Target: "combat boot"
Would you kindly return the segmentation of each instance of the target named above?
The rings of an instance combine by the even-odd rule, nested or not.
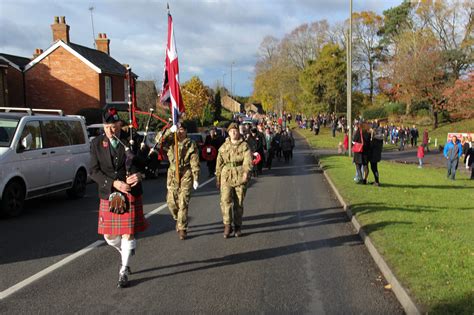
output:
[[[187,235],[186,230],[179,230],[179,236],[180,240],[185,240]]]
[[[236,225],[235,228],[235,232],[234,236],[236,237],[240,237],[242,236],[241,227]]]
[[[232,226],[229,224],[225,224],[224,227],[224,235],[223,233],[224,238],[228,238],[232,232]]]

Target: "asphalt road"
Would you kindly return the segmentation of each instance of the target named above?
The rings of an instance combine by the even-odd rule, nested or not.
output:
[[[189,239],[180,242],[174,228],[174,223],[166,209],[149,218],[150,228],[139,236],[137,254],[132,258],[131,267],[132,271],[130,288],[116,289],[120,259],[116,250],[107,246],[101,246],[50,273],[0,301],[0,313],[16,314],[34,313],[231,313],[392,314],[404,313],[391,291],[384,290],[384,281],[362,242],[351,226],[345,214],[332,195],[329,187],[315,164],[310,152],[303,139],[296,139],[297,148],[290,164],[275,162],[273,168],[251,182],[245,202],[243,238],[223,239],[218,193],[213,182],[195,191],[191,199]],[[98,203],[95,185],[89,185],[86,198],[70,201],[62,194],[29,202],[24,215],[16,219],[0,221],[0,293],[21,281],[100,239],[96,233]],[[145,181],[145,213],[155,209],[165,202],[165,182],[163,178]],[[201,174],[208,174],[205,165]]]

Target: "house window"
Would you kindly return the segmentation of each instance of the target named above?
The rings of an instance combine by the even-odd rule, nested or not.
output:
[[[108,103],[112,102],[112,82],[111,77],[107,76],[105,76],[105,94],[106,102]]]
[[[129,101],[129,81],[126,79],[124,79],[124,101],[127,102]]]

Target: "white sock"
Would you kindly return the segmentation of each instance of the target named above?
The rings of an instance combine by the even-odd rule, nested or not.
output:
[[[122,239],[121,250],[122,266],[119,273],[123,273],[129,265],[129,261],[131,256],[132,250],[136,248],[136,241],[135,239],[131,240],[126,239]]]
[[[109,239],[104,236],[105,241],[111,246],[118,250],[120,253],[121,251],[121,247],[120,249],[121,243],[121,237],[119,236],[113,239]]]

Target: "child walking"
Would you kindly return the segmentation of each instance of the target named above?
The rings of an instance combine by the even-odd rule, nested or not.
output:
[[[418,168],[422,168],[423,166],[423,159],[425,154],[424,151],[424,147],[423,145],[419,145],[417,151],[417,156],[419,161],[419,165]]]

